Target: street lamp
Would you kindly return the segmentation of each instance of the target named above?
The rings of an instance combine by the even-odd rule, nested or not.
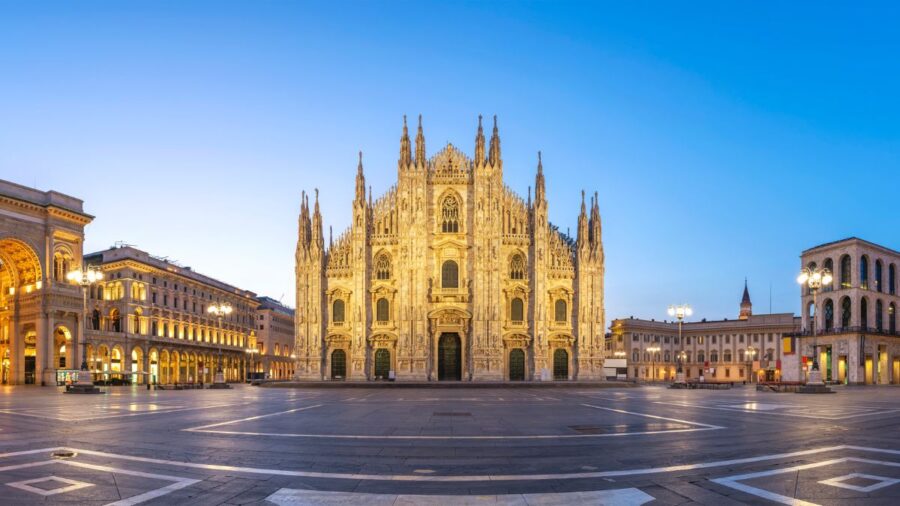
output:
[[[223,337],[222,332],[222,318],[231,314],[233,310],[232,306],[226,302],[215,304],[211,304],[207,310],[209,314],[216,316],[218,323],[218,337],[217,341],[218,347],[218,352],[217,367],[213,383],[210,387],[219,389],[224,388],[229,388],[225,380],[222,368],[222,351],[221,346]]]
[[[816,299],[817,293],[823,286],[827,286],[831,284],[833,280],[832,274],[829,269],[818,269],[815,267],[804,267],[801,271],[797,278],[798,284],[807,286],[811,292],[813,297],[813,312],[811,325],[813,338],[813,359],[812,368],[808,376],[807,384],[824,385],[818,363],[817,334],[816,315],[817,317],[817,304]]]
[[[747,365],[748,375],[751,385],[753,381],[753,376],[752,365],[754,360],[757,353],[757,349],[753,346],[749,346],[746,353]]]
[[[678,322],[678,340],[681,351],[678,355],[676,378],[676,383],[684,383],[683,363],[685,356],[683,349],[684,347],[682,335],[682,326],[684,318],[692,315],[693,311],[689,304],[681,304],[679,305],[670,305],[668,308],[668,313],[670,317],[675,317]]]
[[[250,365],[253,373],[257,373],[257,368],[255,362],[255,356],[259,354],[259,348],[247,348],[246,351],[250,358]]]
[[[651,355],[651,376],[654,382],[656,380],[655,373],[655,353],[657,353],[661,350],[659,346],[655,345],[647,348],[647,350]]]
[[[77,381],[73,388],[66,391],[73,393],[99,393],[99,389],[94,387],[91,374],[88,368],[86,349],[86,337],[84,334],[86,331],[87,307],[87,296],[88,288],[93,284],[102,280],[104,276],[101,270],[95,266],[87,265],[83,269],[70,271],[66,275],[67,280],[82,287],[82,308],[81,335],[82,359]],[[75,348],[77,349],[79,343],[75,342]],[[75,334],[77,340],[78,333]]]

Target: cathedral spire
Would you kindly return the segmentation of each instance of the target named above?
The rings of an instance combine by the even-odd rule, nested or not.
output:
[[[593,248],[597,248],[601,247],[602,243],[601,239],[602,229],[599,210],[599,201],[598,194],[595,190],[592,201],[592,205],[590,221],[590,225],[591,229],[590,234]]]
[[[752,314],[752,305],[749,293],[747,282],[747,278],[745,276],[745,284],[743,292],[742,299],[740,306],[740,310],[739,317],[740,320],[747,320]]]
[[[489,158],[490,164],[495,167],[498,166],[501,158],[500,149],[500,141],[497,123],[497,116],[494,115],[493,131],[490,143]]]
[[[582,188],[581,195],[581,207],[578,219],[577,240],[577,245],[579,249],[583,248],[589,241],[588,222],[585,200],[585,192]]]
[[[407,121],[406,115],[403,115],[403,127],[400,145],[400,154],[399,163],[401,168],[407,168],[411,162],[411,154],[410,139],[408,134]]]
[[[362,151],[359,151],[359,157],[358,168],[356,178],[356,190],[355,199],[356,203],[361,204],[365,204],[365,177],[363,171],[362,155]]]
[[[312,242],[320,251],[324,249],[324,241],[322,225],[322,221],[318,199],[319,191],[317,187],[315,190],[315,196],[314,209],[312,221]]]
[[[418,117],[418,128],[415,143],[416,157],[415,162],[418,167],[420,165],[424,167],[426,161],[425,156],[425,141],[422,124],[422,116],[421,113]]]
[[[538,159],[537,172],[535,180],[535,198],[536,202],[540,203],[544,203],[546,198],[545,193],[545,181],[543,173],[542,160],[542,155],[541,151],[538,151]]]
[[[478,125],[476,138],[475,145],[475,164],[478,165],[485,163],[485,139],[483,131],[482,122],[482,115],[479,114],[478,119]]]

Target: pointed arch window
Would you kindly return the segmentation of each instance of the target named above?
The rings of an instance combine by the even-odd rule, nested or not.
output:
[[[875,307],[875,326],[877,331],[880,332],[883,330],[883,303],[880,299],[876,300]]]
[[[558,299],[555,303],[555,321],[558,323],[562,323],[566,322],[568,318],[567,315],[567,305],[566,301],[562,299]]]
[[[864,289],[868,289],[868,257],[864,255],[861,257],[860,264],[860,287]]]
[[[896,268],[894,264],[890,264],[888,271],[888,290],[889,294],[894,295],[896,294]]]
[[[512,256],[510,263],[510,278],[516,280],[521,280],[525,278],[525,263],[524,259],[521,254],[516,254]]]
[[[380,323],[387,323],[390,319],[390,309],[388,300],[385,298],[379,298],[376,303],[376,321]]]
[[[441,284],[442,288],[459,288],[459,272],[458,264],[452,260],[443,261],[441,272]]]
[[[852,264],[851,259],[849,255],[844,255],[841,259],[841,274],[840,272],[841,287],[842,289],[851,288],[851,274]]]
[[[446,195],[442,201],[441,206],[441,218],[442,222],[441,229],[443,233],[459,233],[459,227],[460,213],[458,200],[452,195]]]
[[[391,278],[391,264],[390,259],[387,254],[380,254],[377,258],[375,264],[375,269],[376,279],[381,280],[387,280]]]
[[[832,258],[827,258],[823,264],[824,269],[828,270],[830,273],[834,273],[834,267]],[[823,285],[822,291],[833,291],[834,282],[827,285]]]
[[[511,321],[516,322],[522,322],[524,318],[524,304],[521,298],[516,297],[511,300],[510,311]]]
[[[842,328],[849,328],[850,324],[852,309],[852,305],[851,301],[849,297],[843,297],[841,304],[841,324]]]
[[[345,320],[345,303],[342,299],[338,299],[333,302],[332,309],[332,323],[343,323]]]

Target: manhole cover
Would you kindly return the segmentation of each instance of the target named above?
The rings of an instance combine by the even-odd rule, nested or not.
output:
[[[470,412],[433,412],[433,416],[472,416]]]
[[[586,425],[576,425],[574,426],[569,426],[569,428],[581,434],[602,434],[608,432],[606,428],[600,426]]]
[[[55,451],[51,453],[51,458],[72,458],[76,456],[76,452],[67,450],[58,450],[60,451]]]

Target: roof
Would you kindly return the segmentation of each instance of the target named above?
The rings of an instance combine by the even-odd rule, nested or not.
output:
[[[85,262],[91,264],[104,264],[126,260],[131,260],[175,274],[179,275],[200,283],[245,297],[256,299],[256,294],[251,291],[242,289],[208,276],[198,273],[190,267],[182,266],[162,258],[154,256],[145,251],[136,248],[132,246],[120,246],[84,255]]]
[[[742,297],[741,306],[747,305],[751,305],[751,302],[747,284],[747,280],[745,278],[745,284]]]
[[[47,191],[43,191],[0,179],[0,196],[7,197],[43,207],[55,207],[91,218],[94,217],[83,212],[83,200],[53,190]]]
[[[279,301],[267,296],[260,296],[255,299],[260,303],[257,309],[260,310],[272,310],[286,315],[293,316],[295,311],[291,308],[284,305]]]
[[[900,251],[895,250],[882,245],[877,244],[854,236],[821,244],[802,251],[801,256],[819,249],[821,249],[848,242],[857,242],[888,251],[896,255],[900,255]]]

